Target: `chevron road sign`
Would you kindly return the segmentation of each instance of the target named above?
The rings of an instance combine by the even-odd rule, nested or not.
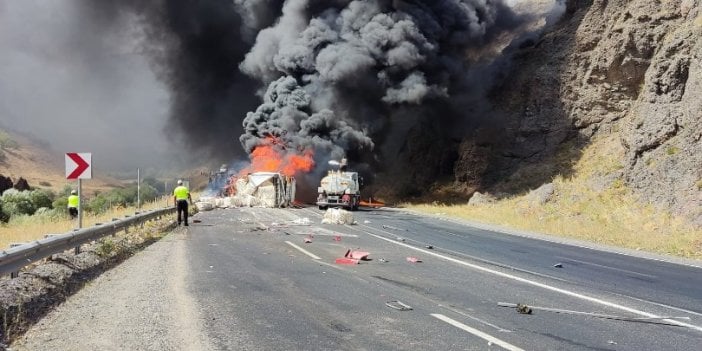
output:
[[[92,179],[91,153],[66,153],[65,157],[66,173],[66,179],[72,180],[79,179]]]

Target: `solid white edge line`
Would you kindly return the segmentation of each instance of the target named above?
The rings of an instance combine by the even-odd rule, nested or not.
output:
[[[285,243],[289,244],[289,245],[303,253],[315,260],[320,260],[321,258],[313,254],[299,246],[289,241],[285,241]]]
[[[657,315],[596,298],[537,282],[477,265],[446,256],[389,239],[366,231],[367,234],[382,240],[414,250],[432,256],[488,273],[524,283],[563,294],[569,296],[592,302],[598,304],[629,312],[646,317],[653,318],[660,318]],[[702,332],[702,327],[682,322],[672,319],[661,319],[669,323],[679,326],[686,327]]]
[[[466,325],[441,314],[431,314],[431,316],[436,318],[453,326],[460,329],[470,333],[487,341],[497,345],[505,349],[512,351],[524,351],[524,350],[507,342],[492,336],[488,334],[473,328]]]

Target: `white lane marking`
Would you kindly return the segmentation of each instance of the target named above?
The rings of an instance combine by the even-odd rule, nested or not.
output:
[[[489,342],[497,345],[507,350],[514,351],[524,351],[524,350],[507,342],[500,339],[494,337],[488,334],[473,328],[466,325],[441,314],[431,314],[431,316],[436,318],[449,324],[472,334],[485,340]]]
[[[701,316],[702,316],[702,313],[697,312],[686,309],[673,306],[644,299],[642,299],[622,294],[618,294],[614,293],[616,295],[631,299],[649,304],[650,304],[681,312],[694,315]]]
[[[484,272],[520,282],[556,292],[569,296],[632,313],[646,317],[653,318],[660,318],[660,316],[621,305],[589,296],[537,282],[477,265],[446,256],[399,242],[365,231],[365,233],[382,240],[414,250],[432,256],[439,258]],[[671,319],[661,319],[667,322],[674,325],[686,327],[702,332],[702,326],[694,325]]]
[[[313,259],[318,260],[322,259],[301,247],[289,241],[285,241],[285,242],[294,248],[305,254]]]
[[[574,262],[597,267],[630,274],[649,278],[653,279],[657,278],[657,276],[646,274],[640,273],[633,271],[627,270],[599,264],[591,262],[583,261],[570,258],[561,256],[556,256],[556,258],[563,259],[564,262]]]

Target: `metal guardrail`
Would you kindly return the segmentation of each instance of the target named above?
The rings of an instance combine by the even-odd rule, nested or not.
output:
[[[70,249],[75,248],[77,252],[79,247],[83,244],[99,239],[105,236],[114,234],[120,230],[127,230],[130,226],[137,225],[152,219],[175,212],[176,208],[166,208],[164,209],[154,210],[137,214],[124,219],[118,220],[88,228],[84,228],[63,234],[52,235],[46,238],[22,245],[11,248],[0,253],[0,275],[11,274],[18,271],[25,266],[57,253],[63,252]]]

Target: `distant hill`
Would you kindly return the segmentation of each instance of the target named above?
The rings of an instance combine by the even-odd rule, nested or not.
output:
[[[37,188],[44,188],[59,191],[66,185],[77,186],[77,181],[70,181],[65,178],[65,166],[64,153],[53,150],[48,144],[19,133],[10,132],[0,129],[0,174],[11,178],[14,183],[21,177],[27,180],[30,186]],[[82,186],[84,194],[91,196],[97,191],[103,191],[122,186],[121,182],[108,176],[93,172],[93,178],[89,180],[84,180]]]

